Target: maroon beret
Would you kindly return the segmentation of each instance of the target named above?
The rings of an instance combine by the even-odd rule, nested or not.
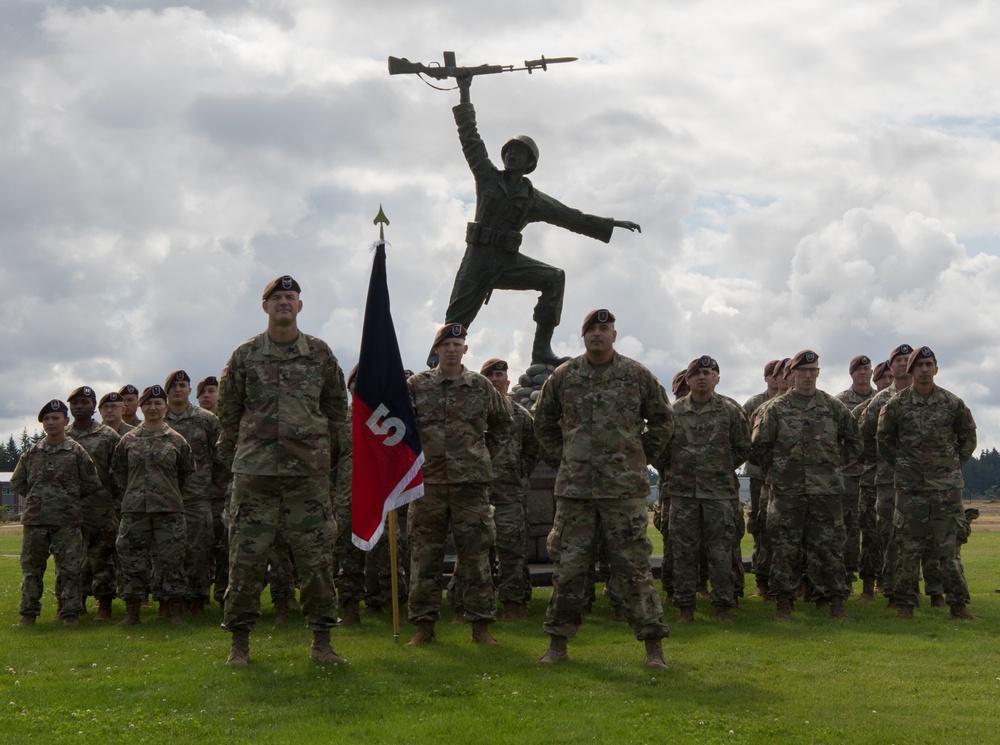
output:
[[[849,366],[849,373],[853,373],[858,367],[865,365],[871,365],[871,359],[865,355],[858,355],[851,359]]]
[[[92,388],[88,386],[80,386],[72,391],[68,397],[66,402],[72,402],[75,398],[82,397],[91,399],[96,405],[97,401],[96,394]]]
[[[686,377],[687,370],[685,369],[676,373],[672,381],[672,392],[675,398],[685,395],[689,389]]]
[[[774,375],[781,361],[776,359],[768,362],[764,367],[764,376],[766,377]]]
[[[99,402],[99,406],[103,406],[107,403],[123,403],[122,395],[117,392],[113,391],[106,394],[101,398]]]
[[[887,371],[889,371],[889,365],[888,361],[884,361],[879,363],[875,367],[873,371],[873,380],[877,380],[884,376]]]
[[[166,379],[163,386],[164,390],[168,392],[173,384],[177,382],[185,381],[190,384],[192,382],[190,376],[183,370],[176,370],[169,374]]]
[[[890,366],[894,359],[900,356],[909,356],[914,350],[909,344],[902,344],[893,349],[888,359]]]
[[[499,358],[491,358],[484,363],[480,370],[480,374],[487,376],[494,371],[501,371],[505,372],[509,369],[506,361]]]
[[[685,371],[685,375],[689,377],[695,373],[698,369],[705,368],[718,372],[719,372],[719,365],[715,359],[707,355],[704,355],[691,361]]]
[[[440,328],[436,335],[432,346],[435,348],[447,339],[454,338],[467,339],[468,330],[461,324],[455,323],[453,324],[446,324]]]
[[[123,396],[126,395],[139,395],[139,391],[136,386],[130,384],[126,384],[119,389],[118,393]]]
[[[801,351],[794,356],[788,364],[787,369],[794,370],[806,364],[818,364],[819,358],[817,354],[811,350],[807,349]]]
[[[196,390],[196,397],[201,395],[206,387],[211,385],[212,386],[219,387],[219,382],[217,376],[207,376],[198,382]]]
[[[297,281],[289,275],[283,275],[272,280],[265,288],[262,295],[262,300],[267,300],[274,292],[281,291],[294,291],[301,294],[301,289]]]
[[[613,313],[606,309],[596,309],[588,313],[583,322],[581,336],[585,334],[588,328],[595,323],[613,323],[617,320]]]
[[[933,359],[936,365],[937,361],[934,353],[928,346],[924,346],[913,351],[909,356],[906,369],[907,373],[911,372],[918,361],[925,359]]]
[[[140,406],[152,398],[160,398],[166,401],[167,397],[166,391],[160,385],[154,385],[144,389],[139,399],[139,404]]]

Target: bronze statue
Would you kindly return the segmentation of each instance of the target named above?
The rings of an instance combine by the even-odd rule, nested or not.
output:
[[[536,328],[531,357],[532,363],[557,364],[563,361],[552,352],[551,339],[561,316],[565,279],[564,271],[519,253],[523,228],[530,222],[546,222],[608,243],[615,227],[641,232],[640,226],[633,222],[594,216],[566,206],[535,188],[526,176],[534,171],[539,157],[538,147],[530,137],[522,135],[510,139],[501,149],[503,170],[498,169],[491,161],[476,126],[475,109],[469,97],[473,74],[505,71],[501,66],[456,67],[453,53],[445,53],[445,67],[396,71],[426,73],[426,69],[437,70],[436,78],[455,77],[460,91],[460,102],[453,110],[463,151],[475,179],[477,200],[475,221],[468,224],[466,234],[467,248],[457,274],[445,317],[445,323],[460,323],[468,329],[494,290],[535,290],[541,293],[533,313]],[[430,367],[437,363],[433,351],[427,360]],[[527,61],[525,69],[532,70],[531,64]]]

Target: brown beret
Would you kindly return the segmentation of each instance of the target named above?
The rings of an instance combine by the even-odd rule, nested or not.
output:
[[[436,335],[432,346],[436,348],[440,344],[447,339],[456,338],[467,339],[467,329],[461,324],[455,323],[453,324],[446,324],[440,328]]]
[[[853,373],[858,367],[865,365],[871,365],[871,359],[865,355],[858,355],[851,359],[849,366],[849,373]]]
[[[695,373],[698,369],[705,368],[718,372],[719,372],[719,365],[715,359],[707,355],[704,355],[691,361],[685,371],[686,377],[689,377]]]
[[[152,398],[160,398],[166,401],[167,397],[166,391],[160,385],[154,385],[144,389],[139,399],[139,404],[140,406]]]
[[[126,384],[119,389],[118,393],[123,396],[126,395],[139,395],[139,391],[134,385],[130,384]]]
[[[581,336],[585,334],[588,328],[595,323],[614,323],[616,319],[613,313],[606,309],[594,309],[584,319],[581,332]]]
[[[38,415],[38,421],[41,423],[46,414],[54,412],[60,412],[68,416],[69,414],[69,409],[65,403],[57,399],[53,399],[43,406]]]
[[[72,391],[68,397],[66,402],[72,402],[75,398],[82,397],[91,399],[96,405],[97,401],[96,394],[93,389],[88,386],[80,386]]]
[[[113,391],[106,394],[100,399],[99,403],[99,407],[103,406],[107,403],[123,403],[122,395],[117,392]]]
[[[764,377],[773,376],[776,371],[781,361],[776,359],[768,362],[764,367]]]
[[[494,371],[501,371],[505,372],[509,369],[506,361],[499,358],[491,358],[484,363],[480,370],[480,374],[487,376]]]
[[[689,389],[686,376],[687,370],[685,369],[676,373],[672,381],[672,394],[676,397],[682,397]]]
[[[886,372],[889,371],[889,365],[888,361],[884,361],[876,365],[873,371],[873,380],[878,380],[885,375]]]
[[[806,349],[799,352],[792,358],[787,368],[787,369],[794,370],[806,364],[818,364],[819,358],[817,354],[814,351]]]
[[[356,382],[358,371],[358,364],[355,364],[352,368],[348,374],[346,378],[346,386],[349,388],[352,382]]]
[[[211,385],[212,386],[219,387],[219,382],[217,376],[207,376],[198,382],[196,390],[196,397],[201,395],[206,387]]]
[[[924,346],[913,351],[909,356],[906,369],[907,373],[911,372],[918,361],[925,359],[933,359],[936,365],[937,361],[934,353],[928,346]]]
[[[163,386],[164,390],[168,392],[173,384],[177,382],[185,381],[190,384],[192,382],[190,376],[183,370],[176,370],[169,374],[166,379]]]
[[[891,365],[895,358],[902,356],[908,356],[913,353],[913,348],[907,344],[901,344],[891,351],[888,361]]]
[[[297,281],[289,275],[283,275],[272,280],[265,288],[262,295],[262,300],[266,300],[275,292],[280,291],[294,291],[301,294],[301,289]]]

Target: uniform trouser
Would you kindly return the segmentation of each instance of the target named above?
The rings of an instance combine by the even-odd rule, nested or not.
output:
[[[149,561],[153,561],[154,587],[158,587],[161,599],[183,595],[186,589],[184,566],[186,530],[184,512],[123,512],[116,543],[122,575],[121,597],[126,600],[139,600],[146,596]]]
[[[445,316],[446,323],[461,323],[467,327],[471,325],[492,290],[535,290],[541,293],[534,310],[533,318],[537,325],[553,328],[558,325],[561,317],[565,280],[565,271],[515,252],[505,250],[498,247],[468,244],[457,274]]]
[[[557,496],[554,523],[547,542],[548,551],[554,562],[552,595],[547,609],[544,629],[546,634],[569,638],[574,636],[582,622],[589,572],[596,558],[598,534],[605,540],[612,574],[618,584],[626,617],[637,639],[658,639],[668,636],[669,632],[663,621],[663,613],[650,568],[651,544],[647,536],[648,514],[645,499],[570,499]]]
[[[921,491],[897,490],[894,523],[899,535],[899,565],[896,578],[895,599],[899,605],[919,606],[919,579],[920,565],[929,541],[940,561],[942,571],[944,594],[949,605],[965,603],[968,596],[968,589],[958,556],[956,535],[960,521],[964,520],[960,489],[938,491]]]
[[[765,585],[769,586],[773,552],[768,529],[768,512],[771,495],[771,487],[765,482],[762,486],[759,498],[759,504],[757,514],[757,522],[756,549],[752,567],[757,581],[758,586]]]
[[[760,524],[758,516],[760,509],[760,496],[763,484],[762,479],[750,477],[749,482],[750,499],[749,514],[746,523],[746,529],[754,538],[753,550],[751,558],[751,566],[755,564],[759,544]]]
[[[738,599],[744,596],[745,586],[745,572],[743,562],[741,543],[747,529],[741,501],[737,498],[731,501],[732,514],[734,530],[732,538],[731,558],[732,556],[731,568],[733,581],[734,597]],[[705,558],[707,564],[707,554]]]
[[[895,490],[892,484],[876,484],[876,499],[877,525],[882,547],[882,566],[883,592],[885,596],[891,600],[895,598],[895,590],[897,566],[899,557],[899,549],[894,521],[895,503]]]
[[[226,587],[228,583],[228,554],[229,550],[228,541],[228,530],[223,518],[225,503],[222,499],[213,499],[212,504],[213,532],[214,538],[212,552],[213,578],[213,599],[221,604],[223,600]]]
[[[340,606],[350,602],[359,602],[363,599],[365,583],[365,564],[366,552],[354,545],[352,538],[351,507],[349,503],[335,507],[335,513],[337,528],[334,544],[334,572]]]
[[[498,599],[502,603],[524,603],[531,595],[530,574],[528,570],[527,493],[518,497],[498,499],[494,494],[493,504],[495,509],[494,518],[496,529],[496,537],[494,550],[496,558]]]
[[[732,550],[734,527],[733,507],[730,500],[716,500],[675,497],[670,498],[670,522],[673,538],[674,593],[673,603],[679,607],[695,607],[700,575],[700,561],[703,550],[707,551],[711,589],[711,599],[714,606],[726,608],[736,606],[732,566]]]
[[[187,588],[185,594],[188,599],[209,599],[212,579],[211,564],[212,551],[215,540],[211,503],[206,500],[185,503],[186,542],[185,563]]]
[[[336,527],[329,499],[329,477],[325,474],[310,476],[265,476],[238,473],[234,475],[231,509],[229,585],[225,597],[224,626],[228,631],[241,630],[253,631],[260,616],[260,599],[267,563],[280,524],[283,528],[299,579],[302,611],[308,627],[313,630],[326,630],[337,624],[337,604],[333,572],[332,547]]]
[[[489,550],[496,537],[487,483],[425,484],[425,496],[409,505],[407,529],[410,543],[411,559],[408,617],[414,623],[427,620],[436,621],[440,618],[442,576],[447,532],[451,528],[464,583],[461,605],[469,622],[495,620],[496,605],[489,562]]]
[[[862,482],[859,491],[859,527],[861,539],[861,550],[859,564],[859,575],[862,580],[882,580],[882,560],[883,552],[881,536],[878,530],[876,490],[874,484],[870,482]]]
[[[769,499],[767,525],[773,553],[769,583],[775,595],[792,599],[796,596],[803,566],[811,588],[811,597],[815,600],[847,599],[848,594],[843,559],[844,530],[841,494],[799,496],[772,492]]]
[[[365,603],[367,607],[376,608],[389,607],[391,603],[391,555],[389,542],[390,538],[387,515],[383,536],[365,556]],[[404,505],[396,510],[397,515],[396,524],[397,591],[401,602],[406,603],[408,594],[408,569],[410,562],[410,556],[407,532],[407,521],[409,505]]]
[[[859,570],[860,554],[859,496],[860,480],[858,476],[844,475],[845,492],[842,497],[842,509],[846,536],[843,551],[845,570],[848,582],[853,582]]]
[[[21,615],[37,617],[40,613],[43,590],[43,579],[49,554],[54,555],[56,570],[62,579],[59,596],[62,606],[62,618],[78,617],[83,612],[80,573],[86,556],[80,526],[58,526],[24,525],[20,558],[22,576],[21,597],[19,611]]]
[[[118,530],[118,521],[112,508],[94,510],[90,509],[84,510],[82,532],[86,557],[81,577],[83,595],[89,594],[97,598],[113,598],[116,594],[115,542]]]
[[[294,600],[296,577],[291,551],[286,534],[287,530],[282,517],[278,524],[268,556],[265,578],[271,600],[275,604],[282,600]]]

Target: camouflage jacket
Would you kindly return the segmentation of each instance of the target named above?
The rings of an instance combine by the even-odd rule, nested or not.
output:
[[[496,494],[516,496],[525,493],[527,489],[527,480],[537,463],[540,455],[539,445],[534,430],[534,423],[530,413],[522,405],[503,395],[501,401],[512,416],[513,424],[510,435],[501,443],[500,448],[492,462],[494,476],[492,491]]]
[[[673,403],[674,421],[673,434],[665,451],[661,469],[667,479],[660,489],[665,490],[667,498],[680,497],[707,499],[733,499],[738,497],[738,480],[734,471],[748,458],[751,444],[749,424],[740,406],[731,400],[716,394],[702,405],[695,403],[688,395]]]
[[[464,367],[461,376],[453,381],[446,379],[439,367],[411,376],[407,381],[425,459],[422,470],[425,483],[444,484],[490,482],[493,478],[491,458],[498,454],[501,444],[509,435],[513,423],[500,395],[485,377]]]
[[[969,409],[959,397],[936,385],[929,396],[924,398],[911,387],[891,398],[880,411],[877,430],[879,455],[893,468],[894,484],[897,489],[923,491],[961,489],[964,485],[962,469],[974,453],[976,446],[976,425]]]
[[[851,387],[835,395],[835,398],[852,410],[858,405],[871,399],[877,394],[874,388],[866,395],[859,394]]]
[[[117,429],[112,429],[120,436],[122,436],[128,432],[136,428],[136,427],[125,422],[121,421]]]
[[[874,483],[878,485],[893,484],[893,469],[879,453],[877,438],[877,430],[880,413],[889,399],[896,395],[899,391],[894,383],[887,388],[877,392],[874,397],[861,404],[852,412],[858,424],[863,443],[863,451],[860,461],[868,468],[875,467]]]
[[[584,356],[577,357],[559,366],[545,382],[535,409],[535,430],[547,463],[558,464],[555,488],[555,496],[580,499],[647,497],[650,491],[647,464],[659,461],[673,431],[673,412],[664,390],[652,373],[641,364],[615,352],[610,366],[601,373],[596,372]]]
[[[218,470],[225,470],[218,453],[218,442],[221,432],[221,428],[218,418],[209,412],[190,403],[184,412],[177,414],[168,408],[165,418],[166,423],[186,440],[191,449],[195,465],[195,471],[185,484],[184,497],[186,503],[207,502],[213,498],[213,487],[218,481]]]
[[[351,407],[349,406],[346,419],[338,434],[339,440],[338,459],[330,474],[331,494],[331,501],[335,509],[350,511],[352,495],[352,463],[353,453],[352,430],[353,423]]]
[[[98,510],[114,508],[121,500],[111,474],[111,465],[114,452],[121,438],[113,429],[93,420],[87,430],[78,430],[72,425],[66,429],[66,435],[80,444],[87,452],[93,461],[104,489],[90,498],[84,506],[88,508]]]
[[[501,171],[495,167],[477,130],[474,106],[470,102],[454,106],[453,111],[463,151],[476,182],[476,223],[467,235],[470,243],[501,246],[509,250],[516,250],[520,244],[519,232],[530,222],[545,222],[608,243],[614,230],[614,219],[590,215],[564,205],[553,198],[535,189],[527,178],[521,178],[517,184],[512,186],[505,181]]]
[[[327,474],[337,459],[337,434],[346,417],[347,403],[344,376],[336,358],[323,340],[301,333],[288,350],[271,342],[266,332],[245,342],[234,351],[220,379],[218,408],[222,434],[220,449],[222,460],[234,473],[301,476]]]
[[[840,494],[844,493],[843,467],[854,463],[861,453],[862,445],[856,422],[847,407],[831,395],[819,390],[812,397],[804,398],[792,390],[776,398],[756,413],[752,438],[752,453],[764,472],[774,494],[803,496]]]
[[[744,403],[742,407],[748,421],[753,421],[755,413],[760,406],[768,401],[772,400],[774,397],[768,397],[768,392],[766,391],[753,396]],[[746,469],[746,475],[751,478],[763,480],[763,474],[760,468],[754,463],[748,461]]]
[[[119,490],[123,493],[121,511],[153,513],[160,512],[184,512],[183,493],[187,482],[194,472],[195,466],[190,447],[184,438],[168,426],[155,430],[149,430],[139,427],[123,436],[114,454],[112,472]]]
[[[93,462],[84,448],[71,438],[67,437],[64,441],[56,445],[49,445],[44,438],[35,443],[21,455],[11,478],[11,490],[25,499],[22,525],[76,526],[81,524],[83,506],[105,491]]]

